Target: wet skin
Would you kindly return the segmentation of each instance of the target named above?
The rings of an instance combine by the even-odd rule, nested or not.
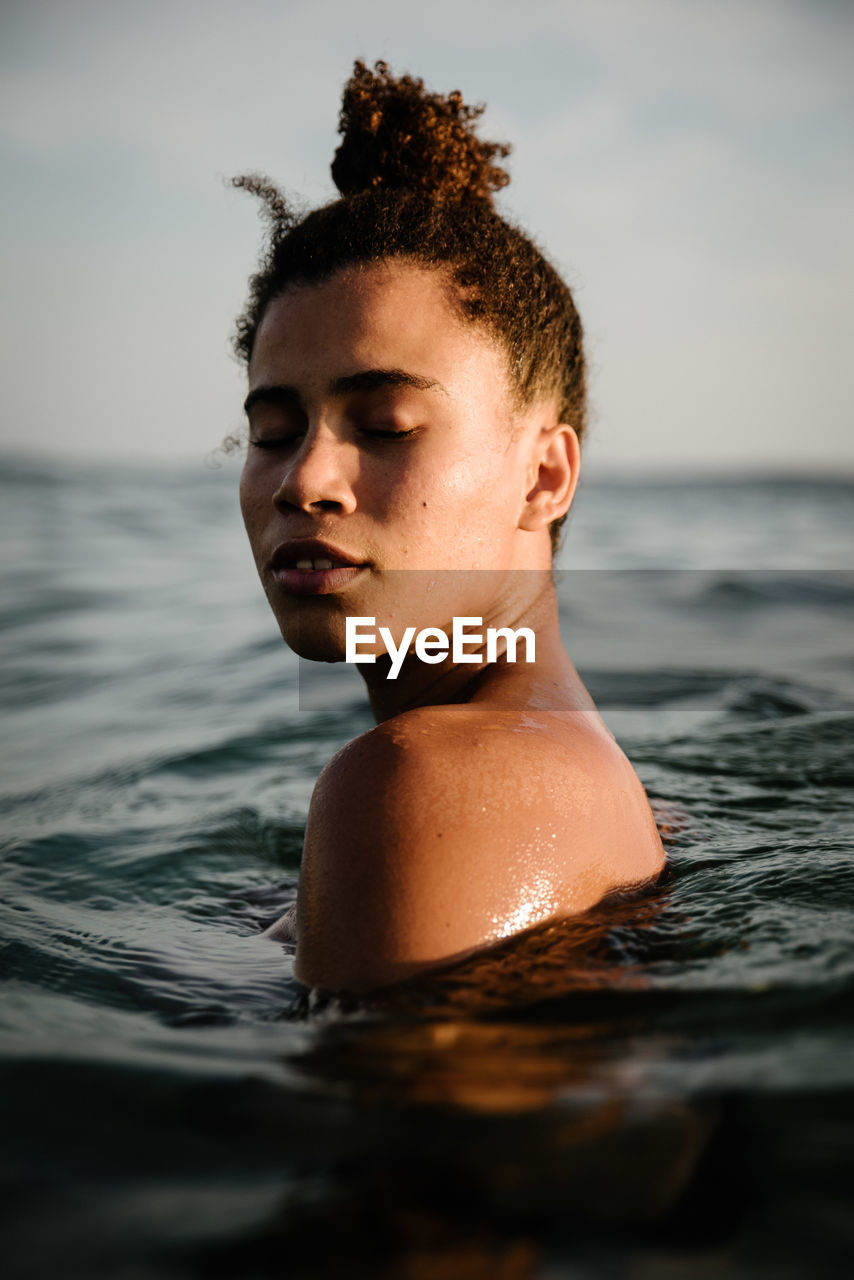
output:
[[[260,578],[285,640],[302,656],[329,661],[344,659],[346,616],[373,617],[399,638],[406,626],[450,628],[453,616],[480,616],[484,627],[531,627],[536,634],[537,662],[424,663],[410,653],[397,680],[387,680],[388,657],[360,667],[378,725],[339,752],[319,777],[310,806],[296,912],[269,931],[276,938],[297,934],[296,975],[309,986],[356,991],[393,982],[476,950],[539,922],[583,911],[612,890],[649,881],[664,865],[663,849],[640,781],[599,717],[560,640],[548,525],[570,507],[578,475],[578,439],[547,398],[523,408],[511,392],[503,348],[456,312],[445,274],[398,261],[340,272],[322,284],[293,287],[270,304],[259,329],[249,370],[250,441],[241,483],[241,507]]]

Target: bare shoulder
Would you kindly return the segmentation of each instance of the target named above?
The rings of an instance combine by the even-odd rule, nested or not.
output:
[[[509,712],[469,704],[410,711],[367,732],[337,754],[319,777],[310,809],[299,892],[296,974],[311,986],[357,989],[402,979],[428,966],[446,962],[540,922],[586,909],[612,890],[654,878],[663,866],[662,846],[642,787],[623,753],[593,717],[581,713]]]

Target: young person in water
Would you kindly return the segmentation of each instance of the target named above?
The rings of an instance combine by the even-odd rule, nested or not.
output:
[[[649,882],[665,863],[661,842],[643,787],[591,701],[562,643],[551,566],[557,535],[575,492],[586,415],[582,326],[569,290],[528,237],[497,214],[491,197],[509,178],[496,161],[509,150],[474,134],[481,108],[425,91],[422,81],[358,63],[344,93],[333,173],[341,198],[300,218],[267,180],[250,176],[234,182],[262,198],[272,222],[271,239],[238,327],[237,349],[248,365],[249,444],[241,484],[242,513],[263,586],[285,640],[301,656],[328,662],[345,659],[347,618],[371,618],[401,642],[409,627],[451,637],[454,617],[483,620],[468,632],[528,628],[536,636],[535,663],[513,658],[504,634],[488,662],[485,643],[460,651],[405,647],[396,679],[382,645],[360,650],[379,657],[360,666],[378,725],[342,749],[323,770],[311,799],[296,908],[269,931],[272,937],[296,939],[296,975],[309,987],[357,991],[388,984],[470,954],[538,924],[582,912],[612,891]]]

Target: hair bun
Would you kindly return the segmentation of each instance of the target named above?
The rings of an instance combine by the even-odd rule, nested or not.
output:
[[[423,80],[409,76],[393,77],[386,63],[377,60],[372,71],[359,59],[345,87],[339,121],[342,138],[332,164],[332,176],[339,191],[345,196],[376,188],[416,190],[451,199],[491,200],[492,193],[507,185],[510,175],[493,160],[509,155],[509,145],[478,140],[473,128],[485,107],[466,105],[458,91],[443,95],[425,92]]]

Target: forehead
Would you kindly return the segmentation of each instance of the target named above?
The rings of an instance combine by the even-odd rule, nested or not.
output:
[[[297,385],[320,378],[326,381],[370,368],[394,368],[469,390],[477,384],[506,389],[506,357],[498,342],[482,328],[466,320],[453,303],[447,272],[393,261],[342,270],[321,283],[291,286],[269,304],[258,330],[249,367],[250,387],[274,380]]]

